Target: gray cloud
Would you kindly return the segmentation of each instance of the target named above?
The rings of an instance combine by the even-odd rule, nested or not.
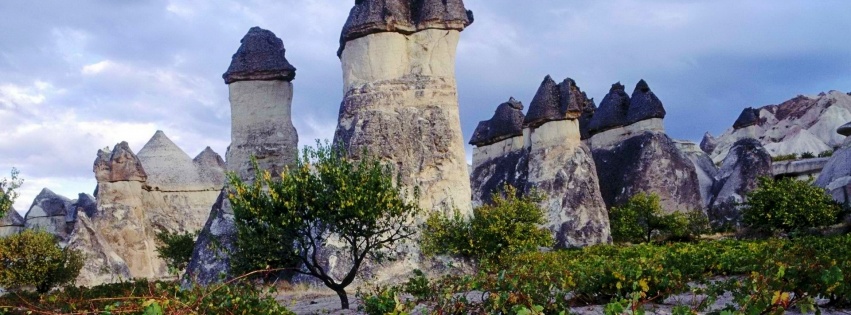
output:
[[[297,67],[293,111],[302,146],[332,136],[342,92],[339,60],[335,54],[339,32],[353,1],[347,0],[250,0],[41,1],[6,0],[0,6],[0,46],[0,173],[16,165],[29,181],[17,208],[24,208],[44,184],[66,195],[92,190],[91,166],[96,150],[126,139],[137,151],[157,129],[162,129],[192,157],[209,144],[222,155],[229,141],[229,110],[227,91],[221,77],[246,30],[256,25],[272,30],[285,41],[288,59]],[[851,90],[851,21],[844,16],[851,6],[847,1],[691,1],[651,0],[647,1],[467,0],[466,5],[475,12],[476,22],[464,32],[459,46],[457,70],[463,132],[469,138],[477,121],[489,118],[495,106],[513,95],[528,104],[543,76],[573,77],[588,94],[599,101],[616,80],[630,86],[644,77],[668,109],[667,129],[673,137],[697,140],[705,130],[717,134],[728,128],[743,107],[779,103],[798,94],[813,94],[832,89]]]

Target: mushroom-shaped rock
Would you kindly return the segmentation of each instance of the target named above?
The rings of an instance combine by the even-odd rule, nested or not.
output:
[[[529,110],[525,118],[524,125],[527,126],[536,127],[548,121],[555,120],[560,116],[559,111],[560,94],[558,84],[548,74],[539,87],[530,104]]]
[[[205,180],[215,187],[220,188],[224,185],[226,165],[222,157],[208,146],[192,160],[198,168],[203,180]]]
[[[202,190],[206,188],[192,159],[160,130],[151,138],[139,152],[138,156],[148,175],[148,179],[147,183],[155,190],[166,191],[187,191]]]
[[[143,182],[147,180],[147,175],[138,157],[129,147],[128,142],[122,142],[115,145],[113,150],[109,151],[104,149],[99,150],[98,155],[94,163],[93,169],[97,182],[103,182],[134,181],[141,181]]]
[[[619,82],[612,85],[608,94],[604,97],[591,120],[589,127],[590,134],[594,134],[611,129],[627,125],[627,118],[630,101],[630,97],[625,91],[625,87]]]
[[[662,103],[649,87],[649,86],[643,79],[638,82],[630,99],[630,103],[627,116],[627,125],[635,123],[644,120],[655,118],[665,118],[666,112]]]
[[[837,133],[846,137],[851,136],[851,122],[850,122],[841,126],[837,129]]]
[[[717,139],[710,134],[709,132],[706,132],[699,145],[701,150],[706,153],[711,155],[713,151],[714,151],[717,146]]]
[[[480,122],[474,133],[473,137],[469,143],[476,146],[481,146],[486,145],[517,136],[522,135],[524,116],[522,112],[524,105],[512,97],[509,101],[503,103],[498,106],[493,116],[490,120]]]
[[[734,129],[739,129],[754,125],[759,122],[759,110],[749,107],[744,109],[733,125]]]
[[[284,55],[286,51],[282,40],[272,32],[258,27],[252,27],[241,41],[241,45],[233,56],[229,68],[223,75],[226,84],[238,81],[261,80],[267,81],[274,80],[293,81],[297,70],[289,63]]]

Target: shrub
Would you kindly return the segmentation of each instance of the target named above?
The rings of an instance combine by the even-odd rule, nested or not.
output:
[[[77,277],[83,264],[83,256],[79,251],[61,248],[53,235],[43,231],[26,230],[21,233],[0,239],[0,285],[6,288],[15,290],[27,287],[35,287],[38,293],[46,293],[55,286],[70,283]]]
[[[839,205],[821,188],[812,186],[812,181],[801,181],[790,178],[786,178],[775,180],[769,177],[764,177],[759,179],[758,187],[747,195],[743,210],[743,223],[757,230],[769,232],[780,231],[786,232],[801,231],[810,228],[827,226],[836,223],[841,209]]]
[[[693,210],[682,212],[675,212],[671,214],[662,216],[663,222],[661,232],[666,235],[667,240],[678,241],[691,241],[696,239],[701,235],[711,232],[710,222],[707,215],[697,208]]]
[[[422,235],[422,249],[426,255],[443,254],[458,255],[466,258],[499,260],[502,255],[533,251],[540,247],[549,247],[553,245],[553,239],[550,231],[539,226],[545,223],[544,212],[539,203],[544,197],[534,192],[526,196],[518,196],[516,188],[506,185],[502,194],[493,194],[493,203],[475,208],[472,219],[465,218],[456,211],[452,218],[440,213],[433,213],[424,224]]]
[[[831,157],[833,155],[834,151],[832,150],[827,150],[820,152],[818,155],[819,158]]]
[[[283,258],[296,260],[304,268],[292,270],[317,278],[339,295],[342,309],[347,309],[349,305],[345,288],[354,281],[359,270],[367,257],[378,264],[389,257],[397,243],[414,235],[413,220],[420,210],[416,191],[410,197],[405,188],[396,184],[392,170],[379,159],[364,152],[357,161],[350,158],[342,147],[323,146],[318,140],[316,148],[306,147],[293,166],[282,173],[280,178],[273,179],[270,172],[258,170],[255,183],[245,183],[233,174],[229,175],[231,191],[228,197],[234,210],[237,228],[238,245],[254,242],[273,245],[269,250],[252,246],[253,254],[267,261]],[[350,266],[341,277],[329,275],[328,267],[315,258],[330,242],[338,239],[347,255],[344,261],[338,261],[337,266]],[[252,257],[243,253],[236,257]],[[237,251],[245,251],[244,246]]]
[[[780,155],[776,156],[772,156],[772,161],[775,162],[786,161],[790,160],[794,160],[798,159],[798,155],[793,153],[793,154]]]
[[[17,169],[13,168],[11,171],[11,179],[3,178],[0,182],[0,217],[5,216],[6,212],[10,209],[18,195],[16,190],[23,184],[23,179],[18,178],[19,172]]]
[[[642,193],[634,196],[621,206],[613,207],[609,212],[612,235],[615,242],[628,242],[635,243],[650,242],[657,238],[664,240],[683,241],[693,240],[701,235],[710,232],[708,217],[701,210],[694,210],[682,212],[676,212],[664,215],[658,195]]]
[[[195,240],[198,234],[197,232],[185,232],[181,233],[175,232],[163,231],[156,234],[156,238],[159,244],[155,250],[160,258],[164,259],[168,267],[173,271],[177,271],[184,270],[190,261],[195,244]]]
[[[807,151],[808,152],[804,152],[800,154],[801,159],[809,159],[814,158],[816,157],[814,153]]]

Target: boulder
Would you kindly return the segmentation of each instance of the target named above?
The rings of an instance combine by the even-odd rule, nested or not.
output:
[[[628,113],[630,102],[630,97],[625,91],[623,85],[619,82],[612,85],[608,94],[604,97],[599,106],[596,110],[589,124],[589,131],[591,135],[611,129],[628,125]]]
[[[746,138],[739,140],[735,143],[722,163],[713,188],[713,196],[708,213],[710,220],[714,226],[737,226],[741,219],[741,213],[736,205],[744,201],[746,193],[754,190],[757,186],[759,177],[772,175],[771,170],[771,157],[758,140]]]
[[[664,119],[666,112],[662,103],[658,98],[651,90],[646,82],[643,79],[638,82],[630,99],[630,103],[626,119],[626,124],[633,124],[641,121],[655,118]]]
[[[717,146],[717,140],[708,132],[706,132],[703,137],[700,143],[700,149],[707,154],[712,154],[713,150],[714,151]]]
[[[16,234],[21,232],[25,227],[25,220],[12,206],[7,212],[0,220],[0,237],[4,237]]]
[[[849,122],[837,128],[837,133],[846,137],[851,136],[851,122]]]
[[[73,229],[76,215],[72,200],[56,194],[45,187],[35,198],[30,208],[25,217],[25,227],[28,229],[40,229],[56,236],[63,245],[67,242]]]

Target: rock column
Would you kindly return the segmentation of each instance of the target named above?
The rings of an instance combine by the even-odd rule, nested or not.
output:
[[[232,141],[227,154],[227,170],[238,174],[243,180],[252,181],[256,172],[250,161],[253,155],[261,169],[277,173],[295,161],[298,153],[298,137],[291,120],[291,109],[293,86],[291,82],[294,78],[296,69],[286,60],[283,42],[270,31],[253,26],[242,40],[242,44],[232,59],[231,65],[223,77],[229,88],[232,117]],[[223,189],[211,210],[210,215],[199,237],[186,273],[186,280],[204,285],[220,281],[230,276],[230,258],[237,236],[233,212]],[[203,158],[196,158],[199,164]],[[205,164],[216,164],[211,161]]]
[[[420,205],[427,210],[444,210],[454,207],[466,214],[471,213],[470,185],[460,125],[455,76],[455,53],[461,31],[472,22],[472,13],[466,10],[461,0],[423,0],[407,1],[385,0],[358,0],[352,9],[342,32],[339,55],[342,63],[344,86],[344,95],[334,141],[356,157],[364,150],[394,164],[401,175],[402,184],[420,189]]]

